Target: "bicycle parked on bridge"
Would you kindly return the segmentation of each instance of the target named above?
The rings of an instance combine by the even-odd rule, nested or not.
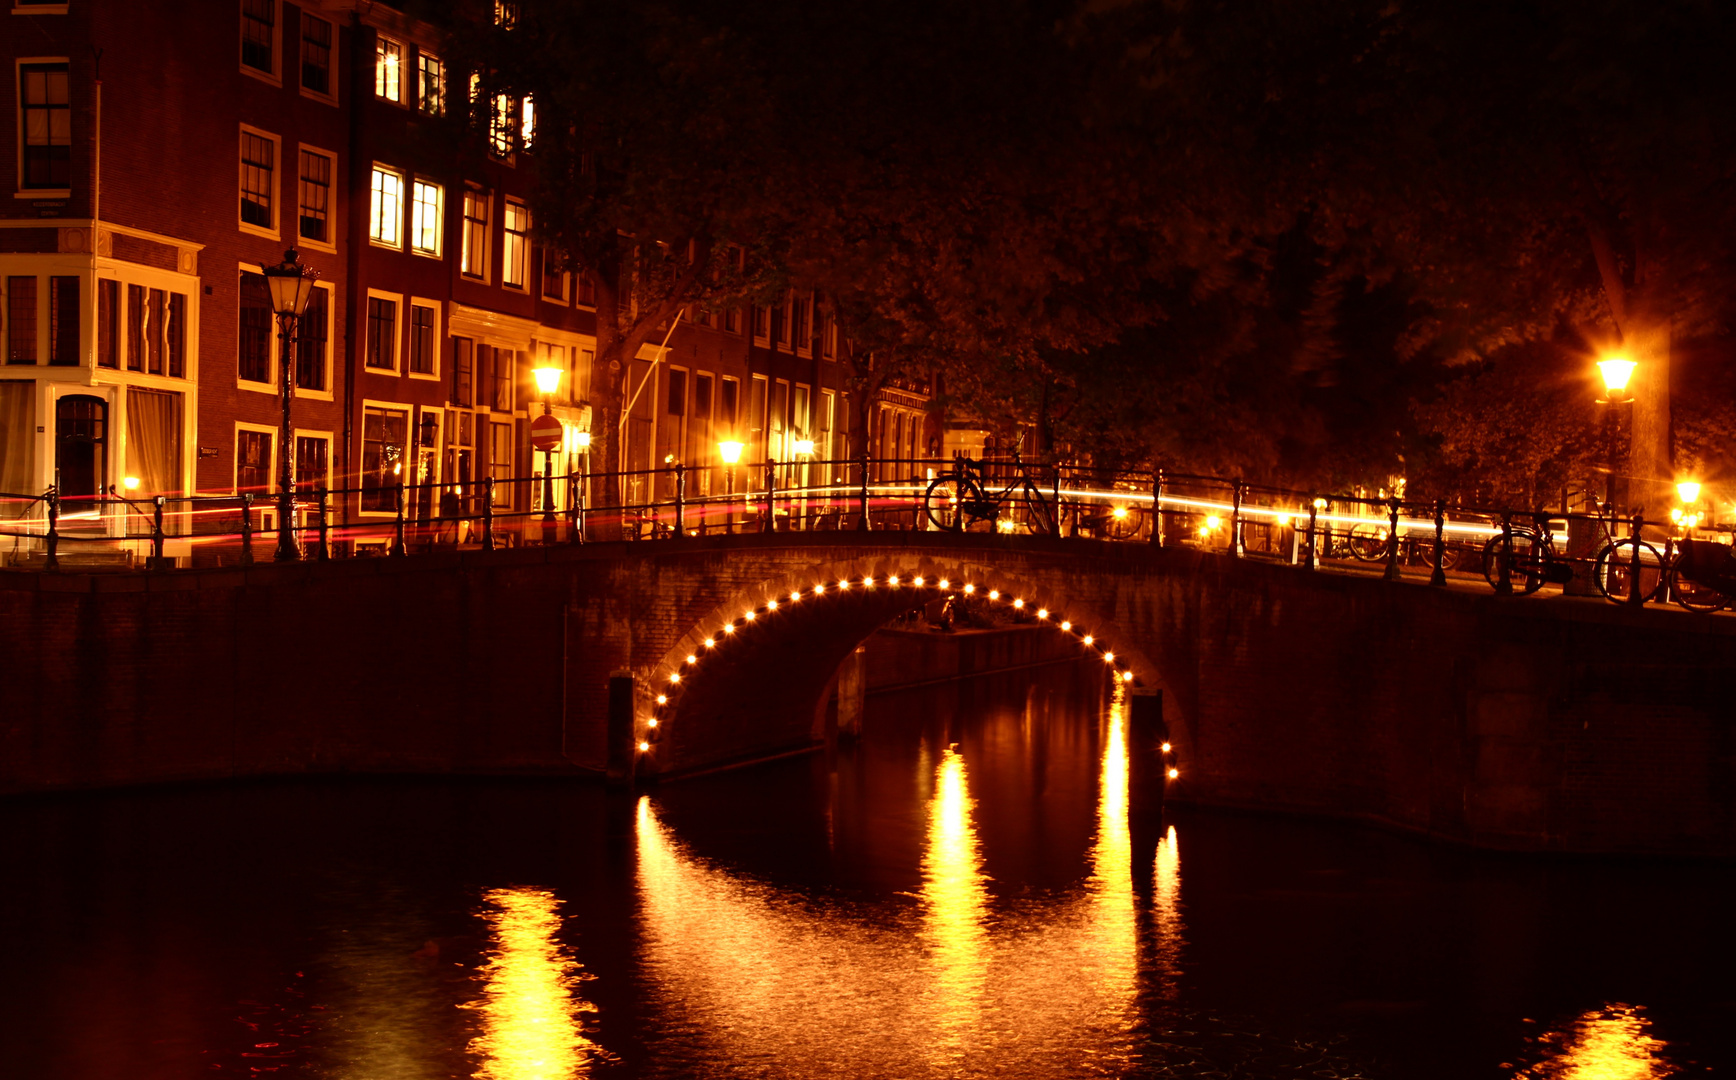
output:
[[[1530,596],[1547,583],[1564,585],[1574,577],[1576,561],[1557,549],[1555,521],[1547,514],[1534,514],[1531,525],[1507,525],[1484,545],[1482,564],[1484,578],[1497,591]],[[1591,518],[1597,522],[1602,542],[1591,562],[1592,579],[1602,596],[1614,602],[1633,602],[1636,590],[1644,603],[1657,597],[1665,584],[1669,566],[1659,550],[1636,533],[1619,539],[1613,532],[1613,517],[1606,517],[1607,507]]]
[[[1046,535],[1056,532],[1056,519],[1051,502],[1034,481],[1020,456],[1021,439],[1013,445],[1010,481],[997,491],[988,475],[989,461],[958,457],[954,468],[937,476],[926,488],[923,505],[924,513],[936,528],[946,531],[1013,531],[1021,525],[1031,534]]]

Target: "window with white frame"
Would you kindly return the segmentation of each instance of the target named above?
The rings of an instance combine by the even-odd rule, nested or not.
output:
[[[502,284],[509,288],[524,289],[527,285],[530,219],[528,208],[521,203],[508,200],[505,206],[504,221],[503,274]]]
[[[237,494],[250,493],[257,497],[267,495],[272,489],[273,457],[273,433],[270,429],[237,427],[236,433],[235,488]]]
[[[243,127],[240,133],[240,223],[244,230],[275,237],[278,231],[275,193],[275,174],[278,145],[277,137],[257,130]]]
[[[543,299],[556,303],[565,303],[567,299],[567,274],[562,270],[560,257],[552,246],[545,244],[542,248],[541,294]]]
[[[331,198],[334,161],[333,155],[303,147],[299,155],[299,192],[298,233],[301,238],[319,244],[333,244],[334,236],[331,215]]]
[[[241,274],[237,350],[237,375],[242,382],[272,384],[272,348],[274,315],[269,288],[263,274],[243,270]],[[129,355],[134,346],[129,341]],[[129,310],[133,302],[129,296]]]
[[[402,235],[404,180],[402,174],[391,169],[376,165],[372,168],[370,204],[370,239],[373,243],[394,248],[402,248]]]
[[[70,138],[69,65],[65,62],[19,64],[19,125],[22,165],[20,189],[62,189],[70,186]]]
[[[370,290],[366,305],[365,348],[365,366],[370,370],[390,372],[397,369],[398,320],[399,301],[397,296],[376,294]]]
[[[298,431],[296,435],[295,485],[297,491],[312,492],[330,489],[330,455],[331,435],[322,433],[304,434]]]
[[[518,113],[516,100],[510,95],[498,94],[494,96],[490,117],[490,146],[495,156],[505,158],[512,154],[517,144]]]
[[[376,40],[375,75],[375,91],[378,98],[402,104],[402,73],[404,49],[402,43],[380,34]]]
[[[332,58],[334,38],[333,24],[329,21],[312,15],[304,10],[301,14],[301,40],[300,75],[302,88],[311,93],[329,98],[335,94],[335,85],[332,75]]]
[[[298,322],[295,349],[296,386],[302,390],[318,393],[329,392],[329,352],[332,309],[330,287],[316,286],[313,290],[304,313]]]
[[[275,55],[277,0],[241,0],[241,62],[244,68],[272,77],[276,76]]]
[[[460,273],[464,276],[487,281],[490,195],[474,190],[466,190],[463,199],[463,229]]]
[[[361,511],[387,514],[395,511],[398,486],[402,478],[409,431],[409,407],[395,408],[369,405],[364,407],[363,427]]]
[[[438,310],[434,304],[412,300],[409,309],[410,320],[409,331],[409,372],[414,375],[437,376]]]
[[[443,115],[445,111],[446,79],[443,63],[437,56],[422,50],[418,55],[418,108],[423,113],[436,116]]]
[[[412,189],[410,247],[413,252],[439,257],[442,245],[441,231],[443,200],[443,188],[439,185],[418,179],[413,182]]]

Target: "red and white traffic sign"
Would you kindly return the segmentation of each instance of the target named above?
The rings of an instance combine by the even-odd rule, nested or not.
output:
[[[534,418],[530,426],[530,440],[534,449],[545,452],[551,452],[559,449],[563,441],[563,425],[560,419],[552,415],[542,415]]]

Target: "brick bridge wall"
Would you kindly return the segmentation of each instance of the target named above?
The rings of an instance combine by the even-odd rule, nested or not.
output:
[[[121,576],[0,573],[0,792],[313,772],[598,773],[606,762],[606,684],[612,671],[630,669],[641,687],[641,714],[683,656],[744,610],[842,576],[928,575],[1000,588],[1064,614],[1128,657],[1143,684],[1161,686],[1184,773],[1172,797],[1201,803],[1353,816],[1487,847],[1736,854],[1736,747],[1732,746],[1736,629],[1731,620],[1562,599],[1510,598],[1241,562],[1193,551],[1015,538],[886,533],[838,536],[822,547],[803,535],[526,550]],[[787,603],[706,660],[640,770],[671,775],[812,745],[817,703],[842,658],[910,600],[883,588]]]

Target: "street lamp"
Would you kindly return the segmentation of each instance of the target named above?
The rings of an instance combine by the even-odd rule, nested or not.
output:
[[[1597,365],[1604,384],[1605,396],[1597,401],[1606,407],[1604,420],[1605,430],[1606,479],[1605,502],[1607,506],[1613,507],[1615,503],[1617,455],[1616,447],[1618,420],[1615,410],[1618,405],[1632,402],[1628,387],[1637,364],[1623,356],[1615,355],[1599,361]]]
[[[301,263],[294,248],[287,250],[282,264],[261,268],[270,292],[274,312],[278,320],[281,352],[279,386],[281,411],[279,437],[278,516],[278,540],[275,555],[277,561],[293,561],[300,557],[292,527],[294,508],[294,443],[291,410],[294,391],[293,353],[301,318],[311,297],[317,272]]]
[[[545,455],[542,500],[544,504],[544,515],[543,520],[545,543],[551,542],[546,538],[552,537],[556,522],[554,506],[552,477],[556,442],[543,451]],[[533,369],[533,375],[537,388],[543,399],[543,416],[552,416],[552,398],[559,388],[562,371],[558,366],[545,365]],[[559,429],[555,428],[555,436],[559,435]]]
[[[1688,480],[1679,482],[1676,486],[1678,496],[1685,506],[1690,507],[1698,501],[1703,487],[1699,482]]]
[[[732,440],[723,440],[718,443],[719,456],[727,467],[726,473],[727,479],[726,504],[729,508],[729,517],[727,523],[728,531],[733,533],[734,520],[733,493],[735,469],[741,458],[744,448],[743,442]]]

